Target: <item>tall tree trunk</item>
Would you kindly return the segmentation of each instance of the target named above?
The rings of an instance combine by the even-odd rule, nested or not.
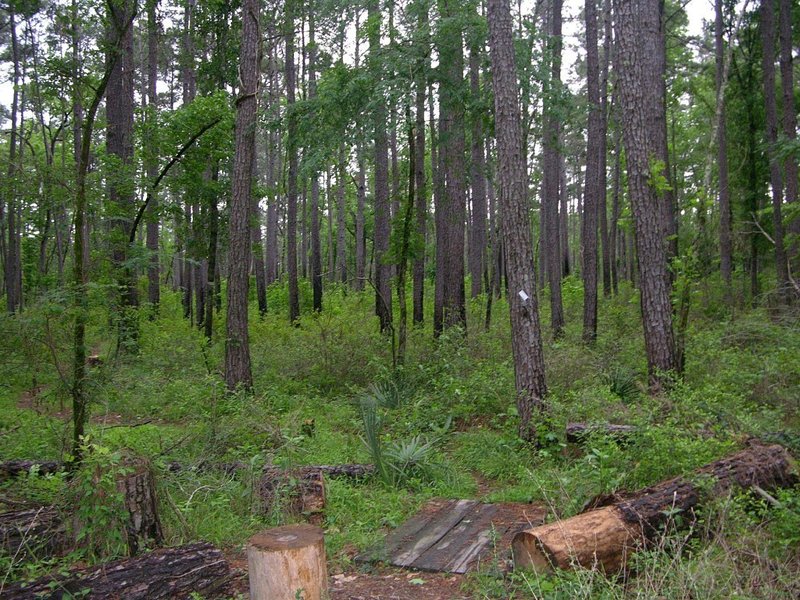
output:
[[[319,198],[320,192],[319,173],[313,171],[311,178],[310,222],[311,254],[310,274],[311,274],[313,297],[313,310],[319,313],[322,309],[323,279],[321,257],[321,248],[319,214]],[[313,2],[309,2],[308,10],[309,20],[309,33],[308,94],[310,100],[316,97],[316,61],[317,51],[315,39],[315,9]]]
[[[792,142],[797,138],[797,114],[795,108],[794,98],[795,90],[794,86],[792,24],[792,9],[793,3],[789,0],[780,0],[780,64],[782,91],[783,125],[783,133],[787,141]],[[798,157],[795,153],[787,155],[784,160],[785,200],[787,204],[794,204],[798,199]],[[795,241],[788,249],[796,268],[800,269],[800,245],[798,241],[800,237],[800,216],[796,216],[788,225],[788,231],[795,236]]]
[[[374,175],[374,246],[376,313],[380,321],[380,328],[382,332],[388,331],[392,323],[391,280],[391,268],[385,261],[389,249],[390,217],[388,143],[386,131],[386,109],[383,98],[379,96],[374,104],[373,115],[375,164]],[[378,0],[370,0],[368,4],[368,18],[371,24],[368,28],[369,54],[369,62],[370,70],[376,81],[381,77],[380,61],[379,56],[381,49],[381,15]]]
[[[465,171],[465,132],[464,128],[465,100],[463,69],[464,64],[460,4],[452,0],[439,0],[439,8],[442,19],[440,25],[437,44],[443,69],[440,90],[440,124],[439,145],[440,160],[444,165],[445,185],[443,201],[437,202],[436,211],[442,214],[438,220],[437,239],[441,240],[437,252],[442,251],[441,270],[437,268],[436,285],[440,290],[441,310],[441,319],[438,330],[434,321],[434,333],[438,334],[445,328],[456,326],[466,329],[464,247],[466,206]]]
[[[495,104],[495,127],[497,143],[499,196],[503,220],[503,231],[510,289],[509,302],[518,412],[520,416],[519,434],[522,439],[532,441],[536,439],[536,427],[533,413],[542,411],[547,390],[546,386],[533,259],[533,252],[528,212],[527,179],[524,158],[520,112],[517,100],[517,84],[509,0],[488,0],[488,18]]]
[[[207,278],[207,291],[213,296],[208,298],[205,307],[206,313],[203,321],[205,337],[211,341],[213,333],[213,317],[216,304],[217,290],[219,286],[217,257],[218,245],[218,228],[219,218],[217,194],[212,192],[209,196],[208,231]],[[212,182],[217,182],[219,173],[219,166],[217,162],[212,168],[211,178]]]
[[[255,143],[259,70],[259,0],[244,0],[242,6],[242,32],[239,65],[240,90],[236,102],[235,150],[232,177],[232,188],[230,205],[228,302],[226,327],[225,378],[228,389],[233,390],[240,386],[249,390],[253,385],[250,361],[248,327],[248,303],[249,271],[251,254],[250,243],[250,230],[251,200]]]
[[[469,266],[471,278],[471,298],[477,297],[481,292],[486,259],[486,229],[487,225],[486,188],[482,111],[473,111],[472,122],[471,159],[470,167],[472,196],[472,206],[471,233],[469,245]],[[482,39],[475,39],[471,45],[469,59],[470,85],[473,102],[476,106],[480,106],[481,91],[479,74],[480,70],[481,46]],[[477,38],[478,34],[472,34]]]
[[[667,386],[672,373],[678,372],[678,365],[672,323],[672,312],[662,212],[653,209],[664,205],[663,194],[652,183],[653,157],[660,157],[659,132],[664,118],[660,79],[663,75],[659,59],[660,29],[659,0],[615,0],[619,54],[618,80],[628,176],[629,193],[635,225],[645,343],[651,391],[658,392]]]
[[[278,231],[279,225],[278,206],[280,199],[279,188],[280,158],[279,137],[276,133],[274,128],[269,128],[266,134],[267,156],[267,186],[268,190],[267,203],[266,254],[266,281],[267,285],[274,283],[279,278],[279,256]],[[278,83],[279,71],[276,64],[275,55],[278,43],[272,42],[267,45],[267,65],[268,70],[267,83],[268,109],[271,117],[276,119],[278,106]],[[275,24],[273,18],[267,19],[266,31],[268,38],[275,40]]]
[[[252,250],[252,262],[256,285],[256,294],[259,312],[262,317],[267,313],[266,276],[264,256],[264,248],[262,240],[262,213],[260,205],[260,199],[253,194],[250,219]],[[254,171],[253,176],[256,181],[259,178],[256,172],[257,160],[254,160]]]
[[[717,136],[717,153],[718,175],[720,222],[719,238],[720,252],[720,266],[721,274],[725,288],[725,301],[730,307],[732,300],[732,219],[728,181],[728,170],[726,129],[724,101],[724,41],[723,36],[724,28],[722,0],[715,0],[715,47],[716,69],[716,90],[719,116]]]
[[[159,23],[157,16],[158,0],[148,0],[147,5],[147,113],[148,132],[156,135],[157,123],[158,36]],[[146,225],[146,246],[149,253],[148,274],[148,302],[157,310],[160,300],[159,233],[158,196],[154,190],[147,210],[148,210]],[[150,183],[157,177],[158,167],[157,162],[158,158],[154,149],[148,147],[146,151],[147,159],[147,178]]]
[[[415,129],[414,150],[416,229],[416,234],[421,248],[413,263],[413,324],[423,323],[424,317],[425,256],[428,210],[425,159],[425,111],[427,58],[422,54],[416,61],[415,86]],[[422,0],[414,4],[417,12],[417,31],[427,33],[428,9],[426,1]]]
[[[138,303],[138,294],[135,271],[127,264],[130,235],[135,207],[135,192],[133,182],[134,71],[133,48],[133,31],[127,25],[135,11],[135,3],[131,0],[116,0],[108,4],[111,10],[111,20],[108,40],[120,39],[121,43],[111,51],[118,53],[108,84],[106,108],[107,127],[106,132],[106,146],[108,154],[116,159],[116,165],[109,178],[109,200],[115,216],[111,223],[113,228],[112,257],[120,293],[120,312],[118,316],[119,345],[124,349],[136,351],[138,347],[138,329],[137,318],[133,309]]]
[[[11,42],[13,69],[13,83],[10,138],[9,142],[8,187],[9,191],[6,212],[8,235],[8,244],[4,258],[7,307],[8,313],[14,313],[21,309],[22,298],[21,279],[21,259],[16,241],[18,236],[17,232],[16,177],[18,135],[17,128],[17,115],[19,107],[20,67],[20,54],[15,21],[15,14],[12,9],[9,15],[9,26],[11,34]],[[0,239],[3,233],[0,228]]]
[[[607,143],[608,121],[609,116],[608,89],[611,43],[611,21],[610,0],[604,0],[603,25],[605,32],[603,58],[601,66],[600,85],[600,135],[599,144],[600,164],[598,176],[597,190],[598,212],[602,253],[603,293],[606,298],[611,294],[611,259],[607,207]]]
[[[597,220],[601,192],[601,174],[602,130],[598,44],[596,0],[586,0],[584,11],[586,23],[588,118],[586,173],[586,182],[584,188],[584,208],[582,224],[582,239],[583,257],[582,274],[584,285],[583,326],[583,340],[591,345],[597,337],[597,252],[598,248],[597,231],[598,225]]]
[[[790,292],[787,260],[784,244],[784,235],[782,219],[783,181],[780,160],[777,147],[778,133],[777,111],[775,89],[775,27],[774,0],[761,0],[761,28],[763,52],[762,63],[764,89],[766,128],[772,197],[773,238],[775,251],[778,297],[784,302]]]
[[[570,256],[569,233],[568,229],[569,225],[568,194],[567,173],[566,158],[562,152],[559,158],[559,230],[560,240],[559,242],[561,254],[560,260],[562,276],[565,277],[569,276],[571,272],[571,261]]]
[[[298,158],[297,137],[297,119],[294,113],[296,74],[294,53],[295,49],[294,31],[295,23],[294,18],[295,0],[288,0],[285,5],[285,32],[286,40],[285,63],[286,92],[288,116],[287,131],[288,161],[287,184],[287,234],[286,238],[289,303],[289,316],[290,322],[295,323],[300,315],[298,284],[297,245],[297,202],[298,198],[297,183]]]
[[[551,24],[549,44],[550,62],[551,60],[548,90],[545,96],[543,136],[543,188],[542,201],[544,246],[543,248],[550,291],[551,325],[553,337],[558,338],[563,334],[564,318],[561,289],[561,259],[558,220],[559,151],[560,127],[556,106],[561,84],[562,18],[562,0],[552,0]]]
[[[657,135],[658,152],[655,156],[663,162],[663,175],[666,179],[668,184],[660,194],[662,201],[663,226],[665,230],[665,242],[667,246],[667,256],[668,275],[671,283],[674,275],[670,267],[672,260],[678,256],[678,211],[670,163],[666,114],[667,95],[666,90],[666,70],[667,66],[666,47],[666,31],[665,0],[659,0],[659,14],[658,43],[656,47],[659,78],[659,111],[658,120],[660,124],[658,131],[653,133]]]

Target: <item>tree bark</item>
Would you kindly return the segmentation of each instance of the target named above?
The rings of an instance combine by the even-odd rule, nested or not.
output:
[[[255,147],[255,135],[259,70],[259,4],[257,0],[244,0],[242,7],[242,37],[239,63],[240,87],[236,105],[235,147],[230,208],[229,243],[229,271],[227,297],[227,310],[225,356],[225,377],[228,390],[235,390],[238,386],[250,390],[253,385],[249,351],[248,310],[249,270],[251,254],[250,237],[251,193]]]
[[[522,439],[530,441],[537,439],[533,413],[543,410],[546,387],[529,217],[528,212],[526,166],[524,160],[520,111],[517,101],[517,82],[509,0],[488,0],[488,18],[495,104],[495,127],[498,160],[497,169],[500,209],[503,215],[502,229],[510,292],[509,303],[518,411],[520,418],[519,434]]]
[[[669,382],[671,374],[679,371],[672,325],[672,312],[663,220],[663,186],[659,186],[659,177],[664,178],[652,157],[660,157],[659,134],[664,116],[660,94],[662,74],[659,63],[659,0],[616,0],[617,36],[619,43],[619,57],[618,80],[624,140],[627,163],[629,193],[635,225],[636,250],[638,257],[645,344],[651,391],[661,391]]]

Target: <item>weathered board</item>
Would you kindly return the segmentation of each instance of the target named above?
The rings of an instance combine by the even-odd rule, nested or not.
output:
[[[387,536],[381,544],[356,557],[357,562],[383,561],[394,566],[424,571],[437,571],[461,574],[478,569],[480,565],[495,559],[503,560],[509,555],[512,539],[517,532],[544,522],[546,511],[543,507],[531,504],[513,503],[489,504],[471,500],[455,500],[435,499],[430,501],[416,514]]]

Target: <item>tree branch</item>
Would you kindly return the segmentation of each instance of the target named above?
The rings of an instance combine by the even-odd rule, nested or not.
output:
[[[182,157],[188,150],[202,135],[215,126],[221,121],[221,117],[215,119],[203,127],[196,133],[182,146],[178,152],[162,169],[149,188],[144,202],[140,207],[134,220],[129,239],[129,243],[134,243],[136,235],[137,229],[150,202],[153,194],[157,189],[161,181],[169,171]]]

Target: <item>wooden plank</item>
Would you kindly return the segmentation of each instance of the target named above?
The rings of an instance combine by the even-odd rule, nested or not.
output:
[[[411,566],[416,569],[427,571],[453,571],[453,565],[460,562],[458,558],[463,556],[465,552],[469,552],[471,556],[484,550],[490,540],[492,525],[491,519],[497,511],[497,506],[490,504],[478,504],[471,509],[460,522],[435,544],[416,559]],[[480,535],[485,531],[487,535]]]
[[[407,567],[412,566],[415,560],[423,553],[445,536],[453,527],[457,525],[472,508],[478,504],[475,500],[459,500],[448,510],[440,510],[437,514],[437,519],[431,523],[432,527],[403,548],[389,560],[393,566]]]
[[[439,499],[434,499],[425,504],[420,511],[387,535],[383,541],[375,546],[369,548],[363,553],[356,556],[354,560],[360,563],[379,561],[389,562],[394,554],[407,545],[409,541],[413,541],[419,533],[429,527],[441,511],[449,511],[457,500]]]

